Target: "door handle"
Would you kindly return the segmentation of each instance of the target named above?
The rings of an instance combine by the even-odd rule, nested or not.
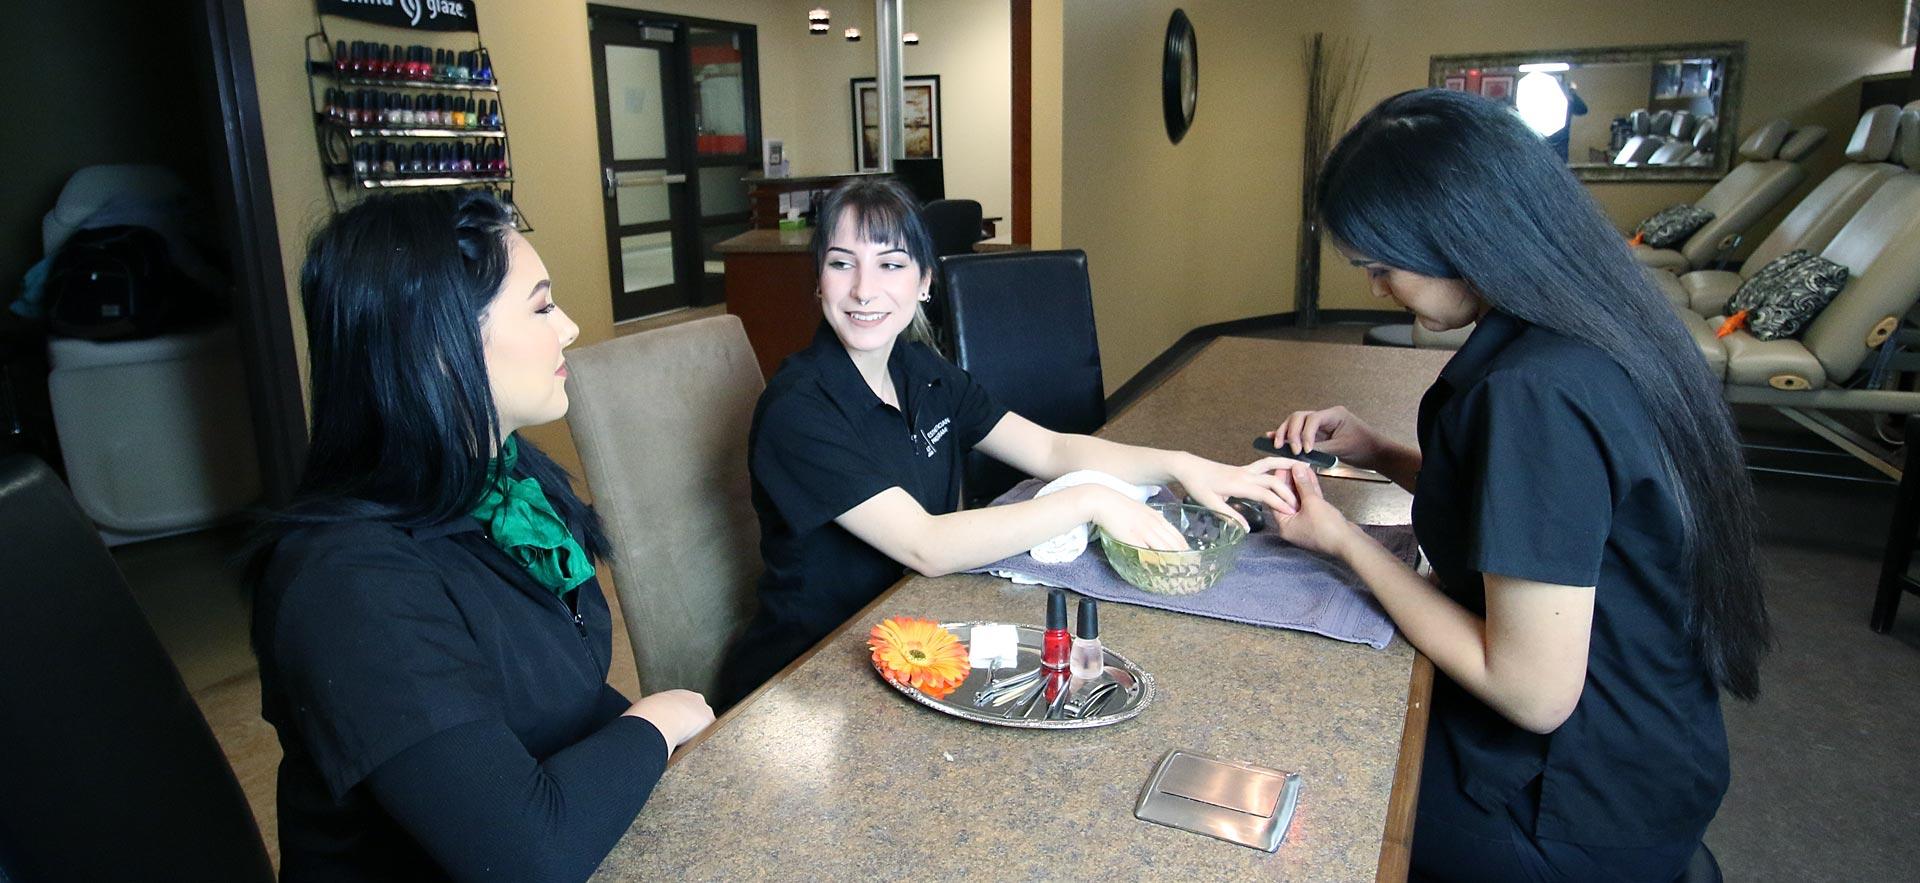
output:
[[[632,187],[684,184],[688,177],[683,173],[669,173],[657,170],[634,172],[617,172],[610,167],[603,167],[603,185],[606,198],[610,199],[614,198],[618,189]]]

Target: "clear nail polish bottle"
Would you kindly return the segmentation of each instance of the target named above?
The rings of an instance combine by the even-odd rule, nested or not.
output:
[[[1077,626],[1070,651],[1070,669],[1072,677],[1079,679],[1094,679],[1104,674],[1104,650],[1099,638],[1097,600],[1083,597],[1079,602],[1077,612]]]

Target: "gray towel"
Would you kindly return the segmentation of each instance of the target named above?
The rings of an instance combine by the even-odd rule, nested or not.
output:
[[[1043,564],[1025,552],[973,570],[977,573],[1007,571],[1025,575],[1047,584],[1062,586],[1103,601],[1126,603],[1256,625],[1305,631],[1383,649],[1395,635],[1393,623],[1353,571],[1341,563],[1286,543],[1271,527],[1246,538],[1232,570],[1207,590],[1187,596],[1149,594],[1125,582],[1108,564],[1097,540],[1077,560],[1061,565]],[[1410,566],[1419,560],[1417,543],[1410,525],[1367,525],[1362,528]],[[1031,478],[998,497],[993,506],[1028,500],[1045,482]],[[1159,499],[1172,502],[1173,496],[1163,492]]]

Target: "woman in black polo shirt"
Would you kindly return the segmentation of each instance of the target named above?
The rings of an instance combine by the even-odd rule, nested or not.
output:
[[[891,179],[863,179],[840,186],[821,204],[813,244],[823,320],[810,347],[785,360],[757,404],[751,431],[750,468],[766,569],[759,586],[760,611],[731,649],[722,677],[728,702],[740,698],[831,632],[910,568],[925,575],[945,574],[991,563],[1090,522],[1130,543],[1158,548],[1184,548],[1181,535],[1152,509],[1099,483],[1073,487],[1029,502],[958,512],[961,470],[968,452],[976,448],[1031,475],[1053,478],[1078,469],[1098,470],[1135,484],[1179,482],[1193,499],[1239,518],[1224,503],[1228,497],[1249,498],[1291,512],[1290,488],[1271,471],[1283,462],[1272,458],[1236,468],[1183,453],[1142,448],[1049,431],[995,404],[986,391],[929,347],[925,313],[935,254],[913,197]]]
[[[1363,118],[1331,153],[1319,188],[1319,210],[1343,253],[1367,272],[1375,295],[1397,301],[1430,331],[1478,325],[1421,402],[1417,451],[1381,437],[1343,408],[1294,413],[1275,431],[1276,439],[1382,470],[1414,494],[1413,522],[1438,584],[1424,580],[1360,532],[1322,498],[1312,471],[1292,467],[1300,511],[1278,519],[1289,540],[1341,557],[1367,583],[1410,642],[1438,667],[1413,851],[1416,880],[1675,880],[1691,861],[1728,785],[1728,755],[1717,693],[1753,699],[1769,631],[1754,548],[1754,501],[1729,411],[1689,335],[1597,208],[1555,155],[1508,108],[1461,93],[1425,89],[1389,98]]]
[[[442,193],[373,197],[341,214],[313,239],[301,278],[311,357],[312,445],[294,504],[269,523],[267,544],[255,561],[253,643],[261,665],[264,716],[276,727],[284,754],[278,781],[281,870],[285,880],[583,879],[626,831],[663,770],[669,753],[713,720],[699,694],[668,690],[631,703],[606,684],[611,646],[609,612],[593,571],[607,544],[594,512],[572,493],[564,473],[515,431],[562,417],[567,407],[563,351],[579,331],[553,301],[545,267],[501,203],[485,195]]]

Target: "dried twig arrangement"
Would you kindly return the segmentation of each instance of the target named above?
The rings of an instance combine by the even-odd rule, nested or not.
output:
[[[1335,136],[1345,131],[1351,112],[1351,100],[1363,80],[1369,45],[1342,38],[1331,39],[1318,31],[1307,40],[1305,63],[1308,91],[1305,126],[1295,298],[1296,325],[1311,328],[1317,324],[1321,244],[1321,233],[1315,209],[1315,189]]]

